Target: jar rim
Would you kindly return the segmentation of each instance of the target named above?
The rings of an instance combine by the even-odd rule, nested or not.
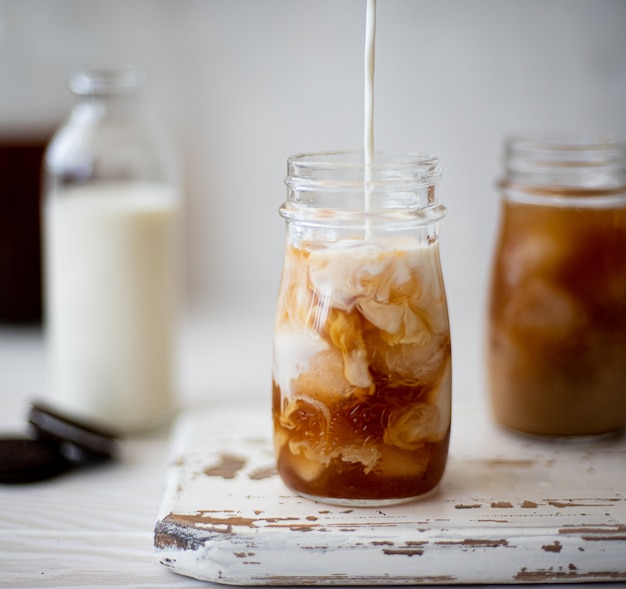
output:
[[[287,176],[284,182],[290,187],[303,187],[303,183],[310,184],[318,188],[330,189],[334,186],[345,188],[349,186],[362,187],[367,184],[388,186],[401,183],[406,187],[421,187],[430,186],[437,183],[441,176],[440,159],[423,153],[380,151],[374,152],[372,163],[366,163],[364,151],[355,150],[333,150],[335,151],[305,152],[290,156],[287,161]],[[367,179],[365,171],[369,173]]]
[[[603,136],[563,134],[520,134],[509,135],[504,141],[505,157],[508,165],[515,167],[516,163],[531,163],[538,166],[582,166],[605,165],[626,166],[626,141],[607,136]]]
[[[595,191],[618,190],[622,191],[626,185],[626,142],[607,135],[576,135],[572,133],[550,134],[516,133],[504,138],[503,166],[505,175],[504,182],[514,185],[539,188],[546,190],[557,188],[561,190]]]

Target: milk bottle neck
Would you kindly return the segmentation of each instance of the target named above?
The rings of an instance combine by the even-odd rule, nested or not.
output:
[[[47,184],[50,188],[88,182],[128,182],[143,181],[165,183],[177,186],[179,181],[179,167],[177,154],[166,134],[144,114],[140,101],[140,90],[143,84],[143,76],[133,68],[120,68],[111,70],[81,72],[72,78],[70,87],[78,99],[78,103],[73,110],[66,125],[59,129],[50,143],[45,159]]]
[[[72,112],[71,121],[80,124],[94,124],[108,122],[129,124],[138,116],[140,92],[143,85],[143,78],[138,71],[128,68],[120,68],[113,70],[87,71],[81,72],[72,78],[70,86],[73,92],[77,97],[77,103]]]
[[[71,118],[73,122],[81,124],[97,123],[107,121],[116,122],[132,122],[138,111],[137,104],[138,102],[137,97],[123,96],[109,96],[91,95],[81,97],[72,112]]]

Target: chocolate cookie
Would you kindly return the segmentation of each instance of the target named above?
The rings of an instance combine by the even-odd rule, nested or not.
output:
[[[107,460],[115,457],[118,447],[118,433],[101,424],[71,415],[53,408],[42,402],[34,402],[29,413],[29,422],[33,427],[38,438],[59,443],[61,451],[67,458],[77,461],[98,461]]]
[[[7,484],[18,484],[36,482],[51,478],[65,472],[71,467],[71,463],[60,453],[56,444],[43,440],[33,439],[25,437],[2,437],[0,441],[0,483]]]

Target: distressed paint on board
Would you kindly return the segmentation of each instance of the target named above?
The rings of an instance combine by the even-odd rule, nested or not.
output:
[[[480,410],[455,413],[449,464],[439,489],[422,500],[403,505],[380,508],[354,508],[326,505],[297,497],[283,486],[275,470],[269,413],[262,408],[225,407],[204,413],[183,414],[172,434],[172,454],[167,471],[164,495],[155,527],[154,538],[157,560],[176,573],[219,583],[243,585],[411,585],[428,584],[626,581],[626,439],[610,440],[590,444],[543,442],[521,438],[496,429]]]

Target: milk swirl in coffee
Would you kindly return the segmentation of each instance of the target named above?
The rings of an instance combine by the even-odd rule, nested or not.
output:
[[[451,369],[448,319],[436,245],[420,246],[371,242],[344,249],[330,247],[315,249],[306,244],[292,245],[287,252],[276,325],[273,402],[279,471],[289,486],[310,496],[364,499],[415,497],[433,488],[443,475],[449,438]]]

